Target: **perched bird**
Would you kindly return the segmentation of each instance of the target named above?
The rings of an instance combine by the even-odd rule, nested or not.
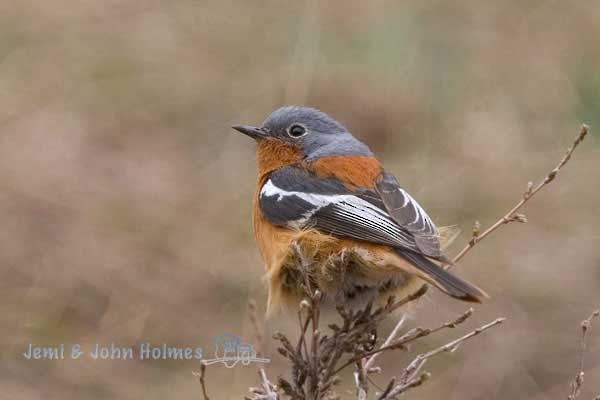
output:
[[[310,260],[310,281],[320,289],[326,299],[342,304],[362,304],[369,300],[386,301],[390,295],[405,295],[427,281],[452,297],[467,301],[479,302],[488,296],[480,289],[443,269],[452,262],[443,255],[440,232],[422,207],[400,185],[394,175],[384,169],[368,147],[357,139],[342,125],[321,111],[308,107],[288,106],[276,109],[260,127],[240,125],[232,128],[257,140],[258,179],[253,208],[253,221],[255,238],[266,267],[269,294],[267,314],[302,298],[302,290],[299,257]]]

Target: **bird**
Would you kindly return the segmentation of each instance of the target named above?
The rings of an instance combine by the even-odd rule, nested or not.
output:
[[[236,125],[231,128],[255,140],[258,170],[252,215],[255,240],[265,265],[268,290],[267,316],[300,302],[304,293],[302,273],[308,274],[310,283],[320,291],[324,299],[332,304],[356,306],[372,301],[383,303],[391,296],[405,296],[425,284],[432,285],[451,297],[470,302],[479,302],[489,297],[482,289],[446,270],[454,264],[444,253],[444,238],[454,235],[452,229],[437,228],[422,206],[402,187],[395,176],[384,168],[368,146],[353,136],[346,127],[322,111],[306,106],[284,106],[273,111],[260,126]],[[310,268],[306,271],[306,259]]]

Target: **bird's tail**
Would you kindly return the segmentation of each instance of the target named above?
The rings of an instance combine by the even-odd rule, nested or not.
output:
[[[484,299],[490,297],[483,290],[468,282],[450,273],[437,264],[425,257],[416,253],[395,249],[396,253],[416,267],[419,271],[423,273],[421,277],[434,285],[447,294],[460,300],[479,303]]]

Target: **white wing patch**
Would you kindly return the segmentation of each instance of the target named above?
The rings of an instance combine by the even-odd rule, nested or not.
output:
[[[437,228],[435,226],[433,222],[424,210],[416,200],[407,192],[403,188],[398,188],[404,197],[404,202],[402,207],[406,207],[407,205],[411,205],[415,211],[415,219],[406,225],[413,225],[421,222],[422,226],[418,229],[410,228],[411,231],[416,232],[422,231],[427,229],[430,232],[437,232]]]
[[[376,231],[383,237],[388,237],[390,241],[403,246],[413,247],[415,246],[406,239],[406,233],[402,231],[395,221],[391,218],[387,212],[364,200],[356,196],[347,194],[336,194],[332,195],[297,191],[289,191],[278,187],[269,179],[260,190],[260,198],[267,197],[271,198],[276,196],[276,201],[279,202],[287,197],[295,196],[311,204],[313,208],[303,213],[301,217],[287,222],[287,225],[293,228],[303,228],[317,212],[324,207],[332,205],[336,207],[336,214],[351,223],[357,225]]]

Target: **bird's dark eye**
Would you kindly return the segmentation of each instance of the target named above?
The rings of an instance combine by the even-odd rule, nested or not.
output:
[[[292,124],[288,129],[288,133],[290,137],[296,138],[300,137],[306,134],[307,132],[305,127],[301,125],[297,124]]]

